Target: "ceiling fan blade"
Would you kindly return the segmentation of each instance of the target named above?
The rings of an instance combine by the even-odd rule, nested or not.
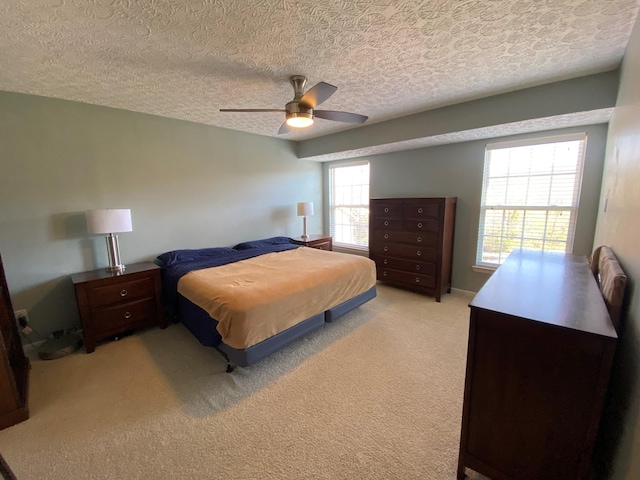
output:
[[[286,110],[282,109],[221,109],[218,111],[223,112],[286,112]]]
[[[308,90],[300,99],[299,104],[305,107],[314,109],[325,101],[334,94],[337,89],[337,87],[324,82],[320,82]]]
[[[278,134],[284,134],[289,133],[292,131],[291,129],[285,121],[280,128],[278,132]]]
[[[337,111],[325,110],[314,110],[314,116],[316,117],[334,121],[349,123],[361,124],[365,122],[368,118],[368,116],[353,113]]]

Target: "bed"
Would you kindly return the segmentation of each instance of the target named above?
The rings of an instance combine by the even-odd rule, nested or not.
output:
[[[158,256],[158,262],[162,267],[163,301],[166,313],[183,324],[203,345],[214,347],[227,359],[227,371],[232,371],[235,366],[245,367],[260,360],[327,322],[334,320],[376,296],[376,279],[375,264],[366,257],[326,251],[294,245],[288,237],[273,237],[239,244],[232,248],[209,248],[193,250],[177,250]]]

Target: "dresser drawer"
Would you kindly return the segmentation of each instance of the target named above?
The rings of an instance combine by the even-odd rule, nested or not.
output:
[[[125,282],[121,282],[117,284],[96,287],[88,290],[89,302],[93,308],[107,306],[142,298],[154,297],[154,280],[148,277],[140,279]]]
[[[156,302],[154,298],[149,298],[119,305],[112,307],[91,311],[92,326],[99,334],[111,331],[122,331],[123,327],[132,328],[148,323],[155,324],[157,314],[156,307]]]
[[[409,285],[414,285],[432,288],[435,286],[435,277],[433,276],[405,272],[384,268],[377,268],[377,279],[384,281],[400,282]]]
[[[370,205],[371,213],[373,217],[390,218],[402,218],[403,210],[401,204],[395,203],[383,203],[375,202]]]
[[[410,218],[414,219],[433,218],[440,219],[440,203],[410,203],[402,205],[403,217],[406,219]]]
[[[401,218],[371,218],[371,228],[375,230],[381,229],[396,230],[401,230],[403,227],[403,222]]]
[[[379,242],[373,242],[370,248],[373,253],[380,253],[392,256],[399,256],[429,262],[434,262],[437,258],[437,250],[435,247],[425,246],[415,246],[406,244]]]
[[[403,219],[403,229],[408,231],[423,232],[429,232],[438,233],[440,230],[440,223],[438,220],[430,219]]]
[[[399,270],[412,273],[416,273],[435,276],[436,274],[436,264],[418,261],[402,259],[393,257],[389,257],[381,255],[373,255],[372,257],[378,268],[387,268]]]
[[[380,230],[373,233],[373,239],[377,241],[385,242],[403,243],[419,245],[437,246],[438,238],[436,234],[427,232],[425,233],[418,233]]]

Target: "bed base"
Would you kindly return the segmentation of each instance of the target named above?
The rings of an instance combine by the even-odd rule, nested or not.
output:
[[[372,299],[376,297],[377,293],[375,285],[369,290],[330,309],[325,312],[325,322],[331,322]]]
[[[181,321],[203,345],[214,347],[226,360],[228,373],[232,372],[236,366],[245,367],[255,363],[312,331],[320,327],[326,322],[331,322],[377,296],[375,285],[369,290],[326,311],[311,317],[261,342],[246,349],[236,349],[225,344],[220,340],[220,336],[214,328],[203,330],[202,325],[213,325],[208,314],[187,299],[181,296],[180,301]]]

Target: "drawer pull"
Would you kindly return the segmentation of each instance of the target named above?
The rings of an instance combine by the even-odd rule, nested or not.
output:
[[[386,259],[384,259],[383,262],[385,265],[388,264],[388,260]]]
[[[422,228],[423,224],[422,226],[422,223],[418,223],[417,227],[418,225],[418,228]]]
[[[386,252],[388,251],[388,247],[386,246],[382,249]]]
[[[424,213],[423,212],[423,209],[422,208],[418,208],[418,211],[416,211],[420,214]]]
[[[421,251],[417,251],[416,255],[417,253],[417,256],[421,256]]]
[[[417,282],[415,283],[420,283],[420,278],[416,277],[415,281]]]
[[[127,311],[128,312],[125,312],[124,316],[127,320],[128,319],[131,317],[131,313]]]
[[[384,221],[384,226],[388,226],[389,224],[389,222],[388,221]]]
[[[384,236],[385,239],[388,239],[389,237],[388,233],[387,235],[386,233]]]
[[[416,265],[416,270],[420,270],[420,265]]]
[[[420,237],[419,238],[418,236],[417,241],[419,244],[422,240],[422,238]]]
[[[121,297],[125,297],[128,293],[127,290],[123,289],[120,293]]]
[[[389,212],[389,208],[387,206],[384,210],[385,213],[388,213]]]
[[[386,278],[387,274],[387,271],[384,271],[383,273],[383,277],[384,275]]]

